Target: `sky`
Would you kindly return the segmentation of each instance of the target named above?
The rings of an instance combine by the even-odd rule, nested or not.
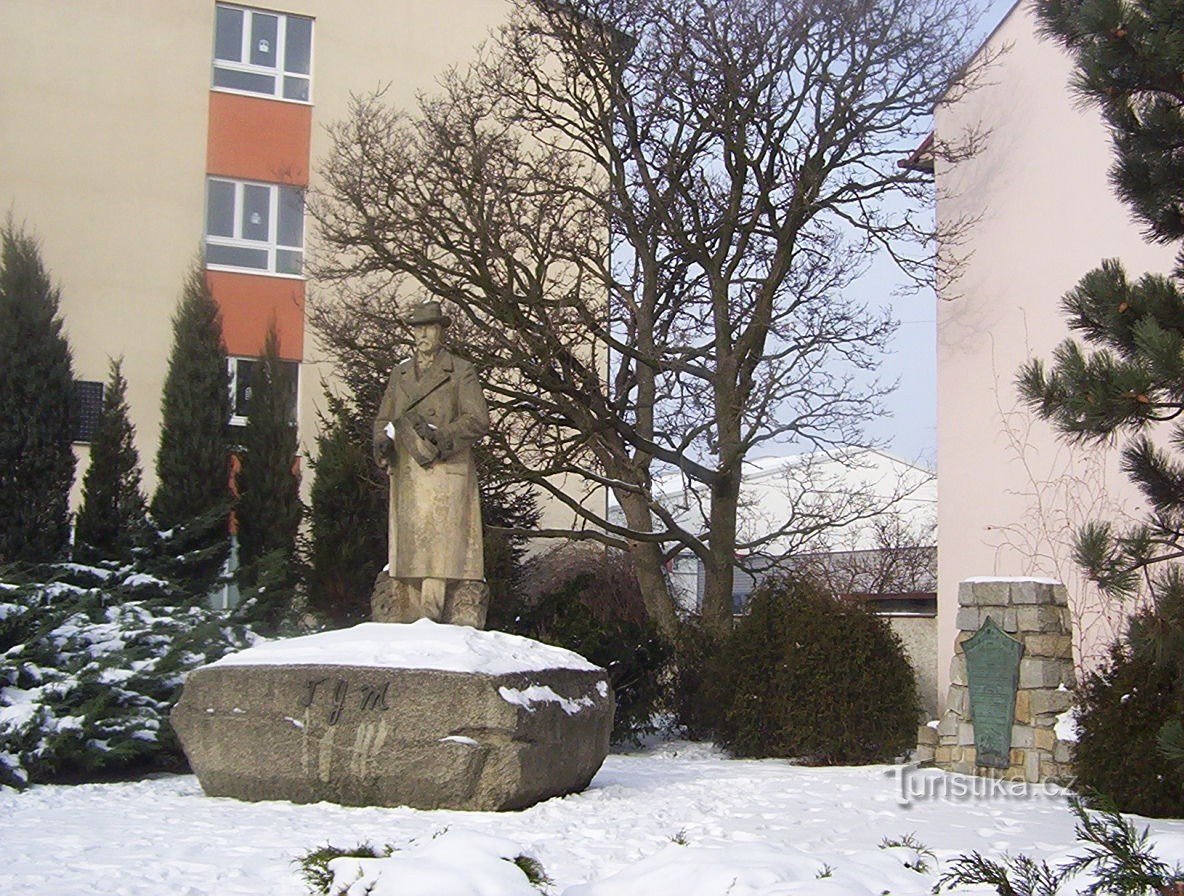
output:
[[[891,265],[878,263],[855,286],[867,303],[876,306],[889,304],[900,324],[880,371],[881,381],[899,383],[897,390],[884,402],[889,415],[873,422],[868,428],[869,436],[886,443],[890,451],[908,461],[921,463],[931,468],[936,466],[936,298],[931,290],[903,296],[893,296],[896,280]],[[984,40],[1014,5],[1014,0],[989,0],[974,41],[976,45]]]

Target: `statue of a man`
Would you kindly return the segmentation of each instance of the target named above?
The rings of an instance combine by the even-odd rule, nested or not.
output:
[[[414,354],[392,370],[374,425],[374,450],[377,461],[390,475],[389,536],[389,572],[392,600],[401,608],[396,612],[373,613],[375,619],[386,616],[383,621],[410,621],[421,618],[482,628],[489,598],[485,584],[478,480],[470,447],[489,430],[487,403],[472,365],[442,349],[443,333],[450,323],[437,301],[429,301],[415,307],[407,319],[415,344]]]

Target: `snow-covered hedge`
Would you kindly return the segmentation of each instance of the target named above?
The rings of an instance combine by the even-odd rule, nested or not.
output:
[[[59,564],[33,568],[0,570],[0,786],[55,781],[79,781],[152,770],[184,768],[184,758],[167,719],[186,672],[258,640],[243,624],[233,624],[172,584],[132,568]]]

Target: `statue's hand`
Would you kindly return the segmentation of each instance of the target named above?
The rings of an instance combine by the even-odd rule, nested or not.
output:
[[[433,443],[426,440],[417,438],[411,450],[411,454],[415,461],[422,467],[426,469],[433,465],[439,458],[439,452],[437,446]]]
[[[417,414],[411,419],[412,427],[417,436],[427,442],[434,445],[436,444],[436,428],[429,424],[422,415]]]
[[[388,438],[384,436],[374,440],[373,448],[373,454],[375,462],[381,469],[385,470],[389,468],[390,459],[389,455],[393,447],[392,441]]]

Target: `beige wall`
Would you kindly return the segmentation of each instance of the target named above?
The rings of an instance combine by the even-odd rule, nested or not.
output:
[[[324,127],[345,117],[351,96],[386,87],[386,99],[393,105],[412,109],[418,91],[431,92],[439,77],[452,65],[462,66],[475,57],[475,49],[503,19],[508,9],[506,0],[448,0],[444,2],[423,2],[419,0],[289,0],[283,11],[315,16],[312,157],[312,189],[317,189],[319,165],[331,149]],[[315,424],[317,412],[324,409],[322,379],[332,381],[330,365],[310,330],[306,332],[301,413],[304,447],[307,452],[315,451]],[[316,302],[316,283],[309,283],[309,303]]]
[[[10,212],[40,238],[44,260],[63,292],[62,309],[79,379],[106,380],[108,358],[122,355],[147,490],[152,491],[160,415],[160,393],[171,341],[171,317],[186,271],[199,252],[203,234],[207,128],[215,0],[3,0],[0,9],[0,212]],[[506,12],[505,0],[293,0],[259,7],[314,16],[312,184],[319,160],[328,152],[324,126],[345,115],[350,94],[389,84],[390,101],[410,105],[450,65],[464,62]],[[300,411],[302,443],[315,448],[316,409],[321,406],[322,356],[307,334]]]
[[[151,469],[160,417],[160,388],[171,336],[171,315],[186,269],[197,256],[202,238],[208,87],[214,4],[200,2],[8,0],[0,5],[0,208],[40,238],[44,261],[62,292],[62,309],[79,379],[106,380],[109,357],[122,355],[143,463]]]
[[[1118,471],[1115,452],[1070,450],[1019,406],[1014,383],[1018,368],[1030,356],[1045,358],[1067,334],[1059,298],[1104,258],[1121,257],[1131,275],[1171,269],[1171,249],[1146,245],[1108,184],[1107,171],[1112,159],[1108,138],[1096,112],[1079,108],[1066,87],[1072,67],[1060,48],[1035,38],[1032,17],[1021,2],[988,41],[988,48],[1008,47],[986,78],[987,84],[951,108],[938,110],[936,128],[939,138],[952,139],[965,127],[987,128],[984,150],[971,160],[953,166],[937,161],[938,220],[976,219],[963,250],[971,253],[955,281],[942,289],[937,311],[938,350],[939,691],[944,701],[954,643],[958,581],[977,575],[1046,575],[1066,582],[1075,618],[1075,654],[1088,660],[1098,655],[1098,645],[1111,638],[1122,614],[1099,603],[1070,560],[1070,531],[1086,519],[1139,511],[1137,496]]]

